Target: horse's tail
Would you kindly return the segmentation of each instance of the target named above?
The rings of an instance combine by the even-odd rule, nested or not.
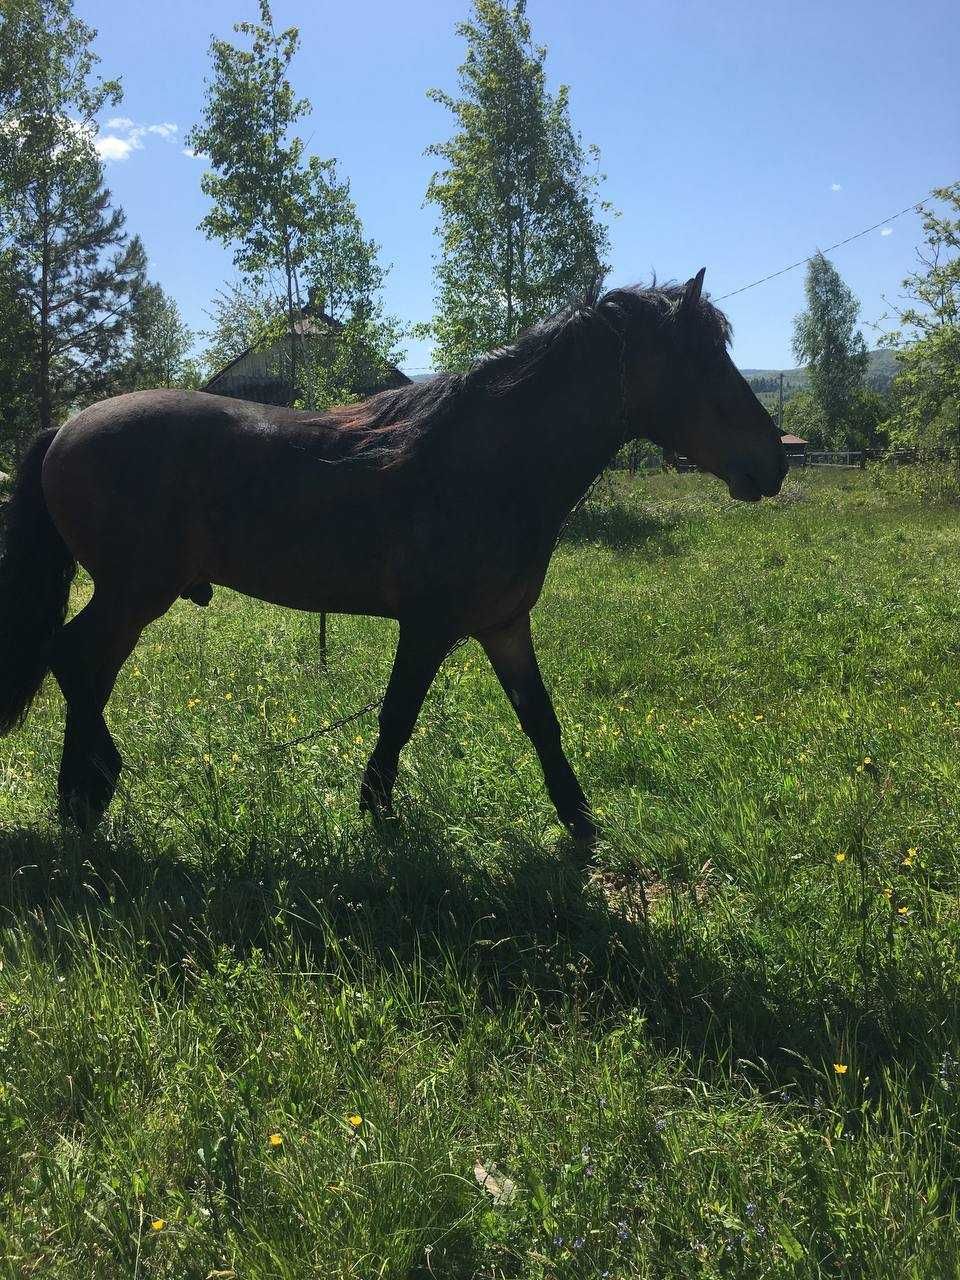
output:
[[[22,460],[13,492],[5,506],[2,554],[0,558],[0,737],[21,724],[50,666],[53,643],[64,622],[71,583],[77,565],[51,519],[41,487],[41,472],[44,458],[57,432],[55,428],[41,432],[30,445]]]

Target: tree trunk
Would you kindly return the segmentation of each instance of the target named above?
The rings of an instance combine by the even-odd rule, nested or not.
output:
[[[44,219],[41,269],[39,317],[40,339],[38,379],[40,430],[46,430],[53,425],[52,400],[50,386],[50,313],[49,287],[50,259],[49,226]]]
[[[506,320],[505,344],[509,345],[513,340],[513,224],[512,217],[508,207],[507,240],[507,259],[505,288],[507,309]]]
[[[293,271],[288,232],[284,229],[284,260],[286,281],[289,339],[290,365],[291,405],[295,402],[297,392],[297,336],[295,328],[295,311],[293,293]]]
[[[515,307],[519,312],[518,328],[523,328],[529,320],[529,293],[527,275],[527,247],[526,224],[522,201],[518,208],[514,278],[514,294],[518,301]]]
[[[514,299],[514,225],[512,204],[515,192],[514,181],[512,148],[508,146],[505,159],[505,207],[507,222],[507,233],[505,285],[506,301],[506,331],[504,337],[505,345],[509,345],[514,340],[513,327]]]

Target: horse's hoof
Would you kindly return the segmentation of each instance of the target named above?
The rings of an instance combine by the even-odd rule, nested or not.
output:
[[[368,762],[363,774],[360,789],[360,811],[369,813],[374,818],[389,817],[392,813],[392,795],[396,774],[396,767],[383,766],[374,756]]]
[[[58,804],[58,817],[62,827],[83,833],[91,831],[103,818],[106,808],[93,803],[90,799],[77,792],[60,796]]]
[[[598,828],[592,818],[585,815],[581,815],[568,825],[570,834],[579,851],[587,855],[591,854],[596,847],[599,836]]]
[[[392,815],[392,804],[390,796],[384,793],[372,785],[365,782],[361,785],[359,803],[360,814],[369,814],[375,821]]]

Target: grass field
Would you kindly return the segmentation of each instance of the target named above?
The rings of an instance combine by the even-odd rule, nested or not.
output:
[[[400,770],[396,818],[376,829],[356,812],[358,778],[376,726],[371,716],[293,749],[274,749],[379,696],[389,670],[395,628],[381,621],[333,618],[329,671],[317,670],[316,620],[221,593],[205,612],[183,601],[148,632],[120,679],[108,716],[128,766],[108,824],[93,838],[65,837],[51,821],[63,709],[56,687],[47,686],[25,730],[3,744],[0,815],[0,1274],[11,1277],[255,1278],[372,1277],[952,1277],[960,1275],[960,513],[883,495],[863,474],[792,476],[781,499],[755,507],[732,504],[716,483],[697,476],[612,481],[583,510],[558,551],[534,625],[571,759],[597,808],[603,838],[584,889],[524,738],[476,645],[455,652],[437,680]]]

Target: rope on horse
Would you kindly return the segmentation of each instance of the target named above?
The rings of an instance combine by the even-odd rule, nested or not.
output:
[[[264,752],[275,752],[293,748],[304,743],[318,739],[334,731],[380,707],[385,702],[386,692],[379,698],[369,702],[362,707],[318,730],[291,740],[287,740],[277,743],[271,743],[264,747]],[[449,648],[440,665],[467,642],[467,637],[458,640]]]
[[[297,738],[276,743],[270,743],[262,749],[266,752],[275,752],[291,748],[319,738],[340,728],[381,706],[385,699],[384,695],[379,698],[368,703],[359,709],[316,731]]]

